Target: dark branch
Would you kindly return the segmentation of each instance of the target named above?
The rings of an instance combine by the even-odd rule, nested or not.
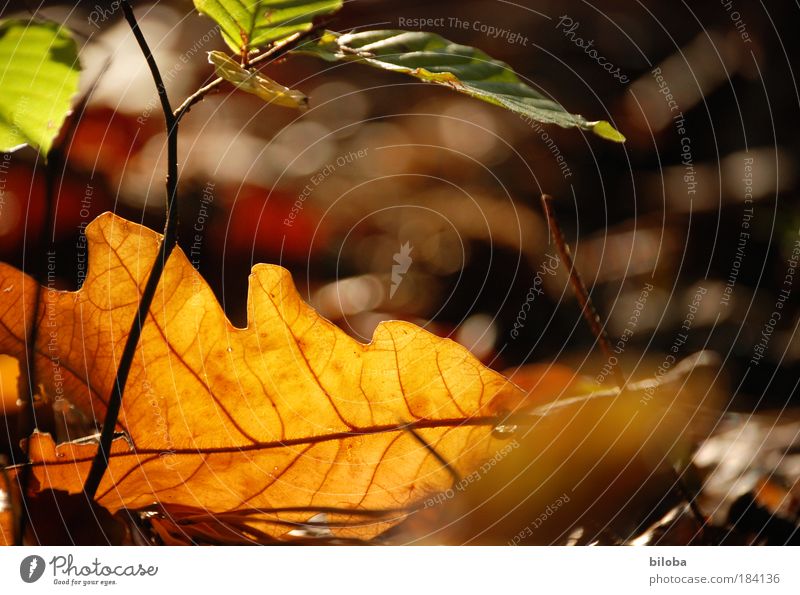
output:
[[[409,425],[405,428],[415,439],[419,443],[437,460],[450,475],[453,479],[455,484],[460,483],[461,478],[458,473],[446,459],[432,446],[423,438],[419,432]]]
[[[84,492],[89,499],[93,499],[108,466],[112,443],[126,383],[130,372],[145,320],[152,304],[157,287],[168,259],[177,242],[178,120],[173,114],[165,86],[156,62],[139,26],[128,0],[122,0],[121,5],[123,13],[146,60],[156,87],[164,115],[167,132],[168,156],[168,168],[166,182],[166,219],[163,238],[159,251],[140,298],[139,306],[129,334],[126,340],[109,401],[100,439],[98,451],[92,462],[89,474],[84,485]]]
[[[275,60],[296,49],[301,43],[319,32],[322,25],[318,25],[304,32],[299,32],[272,46],[269,50],[255,57],[248,62],[249,66],[255,65],[271,58]],[[181,105],[173,111],[176,122],[180,122],[184,115],[189,112],[192,107],[204,99],[207,94],[215,89],[224,82],[224,78],[218,77],[197,90],[191,95],[187,97]]]
[[[581,308],[581,313],[591,329],[610,365],[617,360],[613,356],[607,334],[584,283],[574,264],[569,247],[564,238],[559,224],[551,206],[552,197],[543,193],[541,200],[553,240],[564,264],[567,269],[571,286]],[[622,388],[625,384],[625,378],[618,365],[614,364],[612,368],[619,387]]]
[[[594,307],[589,294],[573,262],[569,248],[564,238],[551,204],[552,197],[543,193],[541,199],[553,239],[564,263],[568,267],[570,282],[581,307],[583,315],[599,343],[610,365],[617,360],[612,355],[607,334]],[[678,495],[688,503],[691,512],[700,526],[701,534],[708,521],[684,481],[682,475],[671,463],[670,465],[675,481],[675,487]],[[626,382],[624,374],[617,363],[612,366],[620,391],[624,389]]]

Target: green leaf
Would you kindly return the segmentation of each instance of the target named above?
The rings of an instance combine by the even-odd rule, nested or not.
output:
[[[219,24],[224,38],[231,49],[240,54],[249,53],[274,41],[283,39],[297,32],[309,30],[315,17],[319,15],[329,14],[338,11],[342,5],[342,0],[194,0],[194,5],[200,13],[208,16]]]
[[[481,50],[451,42],[436,34],[425,32],[412,32],[392,30],[379,30],[347,34],[326,32],[316,44],[304,46],[295,52],[315,55],[328,61],[358,61],[381,69],[408,74],[421,80],[447,86],[457,91],[510,110],[525,118],[544,123],[589,130],[603,138],[617,142],[625,142],[625,137],[606,121],[589,121],[579,115],[572,114],[522,81],[508,65],[492,58]]]
[[[215,51],[208,52],[209,62],[215,66],[216,75],[230,82],[243,91],[254,94],[266,102],[287,107],[306,109],[308,101],[307,97],[301,92],[287,88],[266,76],[255,71],[244,68],[229,56],[222,52]]]
[[[13,151],[27,144],[47,155],[71,108],[71,99],[77,93],[80,68],[76,44],[67,30],[53,23],[19,20],[2,20],[0,24],[0,120],[0,151]]]

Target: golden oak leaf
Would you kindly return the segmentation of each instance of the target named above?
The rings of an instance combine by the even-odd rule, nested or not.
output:
[[[238,513],[249,518],[248,524],[271,537],[283,537],[321,511],[328,511],[331,530],[337,535],[369,539],[403,518],[401,511],[452,484],[454,473],[468,473],[493,456],[504,441],[492,433],[499,415],[524,403],[525,393],[507,379],[480,364],[463,347],[403,321],[379,324],[369,345],[358,343],[302,302],[287,271],[279,266],[255,265],[250,279],[247,328],[235,328],[227,319],[212,292],[181,251],[176,249],[166,266],[144,327],[124,396],[118,427],[128,436],[114,441],[109,467],[97,493],[98,503],[113,512],[121,508],[141,509],[155,503],[215,514]],[[79,292],[44,291],[36,321],[40,330],[35,352],[36,378],[49,398],[68,400],[101,421],[120,355],[161,238],[157,233],[107,213],[86,227],[90,261],[85,282]],[[38,487],[80,492],[97,447],[90,441],[55,444],[48,435],[34,434],[29,445]],[[25,360],[25,312],[33,312],[36,283],[12,267],[0,264],[0,352]],[[383,511],[385,516],[361,515],[361,511]]]

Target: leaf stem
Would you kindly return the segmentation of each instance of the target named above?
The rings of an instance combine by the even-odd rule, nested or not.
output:
[[[270,58],[277,59],[297,48],[300,43],[317,33],[320,29],[322,25],[317,25],[306,31],[296,33],[277,43],[268,50],[252,59],[248,63],[248,67],[264,61]],[[184,115],[189,112],[193,106],[203,100],[208,93],[217,88],[220,84],[224,82],[224,78],[218,77],[207,84],[201,87],[185,99],[183,103],[172,112],[176,122],[180,122]]]
[[[625,384],[625,378],[619,366],[615,363],[616,359],[612,353],[607,333],[594,306],[589,293],[579,273],[574,264],[569,246],[565,240],[558,221],[551,204],[553,197],[544,193],[541,197],[543,209],[547,219],[551,235],[563,262],[568,270],[569,280],[581,308],[581,313],[588,324],[613,370],[617,384],[621,389]]]
[[[166,218],[163,239],[157,256],[142,292],[136,315],[125,343],[109,401],[101,434],[99,448],[94,458],[84,486],[84,492],[88,499],[94,499],[98,488],[108,466],[112,443],[126,383],[129,375],[144,323],[153,301],[155,293],[168,259],[177,243],[178,132],[178,118],[174,115],[161,74],[147,42],[142,33],[128,0],[121,0],[121,8],[148,65],[158,93],[167,129],[168,167],[166,181]]]
[[[410,433],[412,437],[426,449],[443,467],[448,473],[454,481],[454,485],[460,483],[461,477],[451,464],[432,446],[412,427],[409,424],[405,429]]]

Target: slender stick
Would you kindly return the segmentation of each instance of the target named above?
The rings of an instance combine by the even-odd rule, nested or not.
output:
[[[405,429],[410,433],[415,440],[419,443],[438,461],[453,479],[456,484],[460,483],[461,477],[451,464],[432,446],[411,426],[407,426]]]
[[[581,308],[581,312],[598,342],[609,363],[616,361],[612,354],[609,338],[583,281],[573,262],[570,249],[564,238],[559,224],[552,207],[551,203],[553,199],[550,195],[543,194],[541,199],[552,237],[560,254],[561,258],[568,270],[569,280]],[[625,384],[625,378],[617,364],[613,364],[612,368],[617,382],[621,389]]]
[[[222,82],[221,78],[201,88],[173,112],[160,71],[147,42],[142,33],[128,0],[121,0],[123,13],[146,60],[156,87],[164,115],[167,130],[168,156],[168,169],[166,182],[167,196],[167,208],[164,235],[158,254],[141,296],[137,313],[126,341],[109,401],[101,434],[98,452],[94,458],[84,486],[84,492],[88,498],[93,499],[107,468],[124,389],[129,375],[146,316],[152,304],[156,290],[167,261],[177,243],[177,194],[178,174],[177,170],[178,126],[181,118],[210,91]],[[276,57],[296,47],[296,43],[315,32],[315,27],[306,32],[296,34],[251,61],[256,63],[271,57]]]
[[[543,194],[541,198],[544,211],[547,218],[551,234],[562,259],[569,270],[570,283],[582,309],[582,313],[599,343],[609,363],[613,361],[608,336],[586,288],[574,264],[569,247],[564,238],[557,219],[553,211],[551,203],[553,199],[550,195]],[[691,512],[700,526],[702,531],[708,521],[683,480],[682,476],[674,466],[670,464],[678,495],[688,503]],[[612,366],[616,381],[621,391],[625,386],[625,377],[617,362]]]
[[[129,375],[144,323],[153,301],[157,287],[169,257],[177,242],[178,122],[172,111],[165,86],[156,62],[139,26],[128,0],[121,0],[121,6],[123,13],[146,60],[156,87],[164,115],[167,130],[168,168],[166,180],[166,193],[167,199],[164,235],[159,251],[140,298],[138,309],[129,334],[126,340],[109,401],[100,439],[98,451],[94,458],[84,486],[84,492],[89,499],[93,499],[108,466],[112,443],[126,383]]]
[[[260,63],[270,58],[277,59],[289,52],[297,48],[300,43],[317,33],[323,25],[319,24],[304,32],[299,32],[292,35],[271,47],[270,49],[250,60],[248,64],[250,66]],[[173,115],[178,123],[189,110],[196,104],[203,100],[206,95],[225,81],[220,77],[214,79],[209,83],[197,90],[185,99],[183,103],[174,110]]]
[[[225,80],[221,78],[216,78],[206,85],[200,88],[187,98],[174,112],[174,116],[179,122],[187,112],[188,113],[193,106],[201,101],[206,95],[217,87]]]

